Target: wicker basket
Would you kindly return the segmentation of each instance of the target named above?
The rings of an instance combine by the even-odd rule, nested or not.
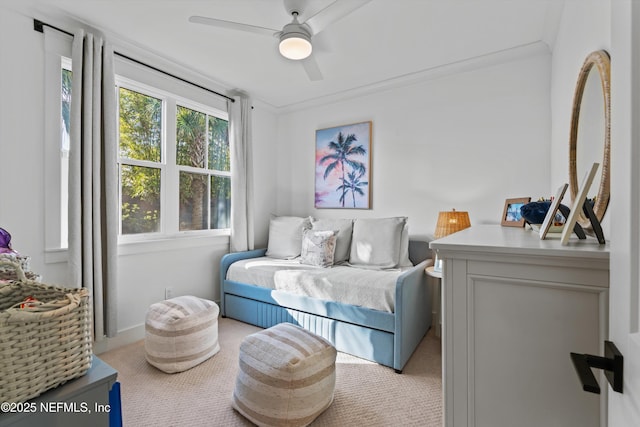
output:
[[[15,263],[10,263],[16,270],[19,279],[0,283],[0,402],[21,402],[32,398],[71,379],[84,375],[91,366],[92,354],[91,311],[88,292],[86,288],[74,289],[47,285],[27,279],[19,265]],[[28,304],[21,309],[21,305],[29,295],[39,301]],[[1,261],[0,265],[5,266],[8,261]]]
[[[30,265],[31,257],[29,256],[21,255],[17,253],[0,253],[0,261],[8,261],[18,263],[23,271],[26,272],[30,271]],[[9,267],[6,268],[9,269]]]
[[[19,264],[27,279],[40,282],[43,279],[40,275],[30,270],[30,256],[25,256],[13,253],[2,253],[0,256],[0,281],[5,280],[18,280],[17,274],[18,274],[12,264],[7,265],[3,261],[8,261],[12,263],[17,263]]]

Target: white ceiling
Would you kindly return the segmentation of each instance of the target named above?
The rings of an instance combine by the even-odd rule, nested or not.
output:
[[[535,44],[552,45],[562,10],[563,0],[373,0],[329,26],[313,38],[315,58],[324,77],[323,81],[310,81],[301,64],[281,57],[277,50],[277,38],[195,24],[187,21],[190,15],[199,15],[277,29],[281,28],[290,21],[282,0],[13,0],[14,4],[27,5],[34,14],[45,16],[66,15],[104,31],[107,35],[157,54],[216,81],[224,88],[237,88],[248,92],[254,98],[279,109],[291,108],[298,104],[312,102],[356,90],[379,87],[387,82],[395,82],[441,67]],[[301,22],[331,4],[333,0],[297,0],[307,4],[300,18]]]

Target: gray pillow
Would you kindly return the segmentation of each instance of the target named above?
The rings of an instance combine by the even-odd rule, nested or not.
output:
[[[395,217],[393,218],[365,219],[359,218],[354,221],[349,263],[354,266],[358,267],[373,268],[392,268],[397,267],[399,263],[401,238],[403,229],[406,223],[406,217]]]
[[[399,260],[398,267],[412,267],[413,265],[409,257],[409,240],[408,223],[406,223],[403,228],[401,236]]]
[[[292,259],[298,257],[301,252],[302,236],[303,230],[310,228],[310,218],[295,217],[289,216],[281,216],[270,219],[269,234],[266,256],[281,259]]]

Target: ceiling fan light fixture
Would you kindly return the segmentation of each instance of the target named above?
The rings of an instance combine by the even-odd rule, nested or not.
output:
[[[301,60],[306,58],[312,53],[311,34],[309,30],[304,24],[300,24],[297,19],[298,15],[298,12],[292,11],[293,21],[284,27],[280,35],[279,51],[283,57],[293,60]]]
[[[283,33],[280,38],[279,51],[283,57],[293,60],[299,60],[307,58],[312,52],[312,46],[310,36],[302,32],[289,32],[287,33]]]

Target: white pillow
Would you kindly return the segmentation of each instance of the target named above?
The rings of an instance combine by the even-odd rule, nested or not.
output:
[[[406,223],[406,217],[396,217],[392,218],[370,219],[363,219],[359,218],[354,221],[352,241],[349,262],[352,266],[371,268],[392,268],[398,266],[399,261],[401,237],[403,229]]]
[[[350,255],[351,244],[353,225],[353,219],[315,219],[311,218],[312,230],[317,231],[337,231],[335,253],[333,263],[338,263],[343,262],[348,260]]]
[[[271,218],[269,229],[269,235],[266,256],[281,259],[292,259],[297,257],[301,254],[302,235],[303,229],[310,229],[310,218],[306,218],[286,216]]]
[[[317,266],[326,267],[333,265],[336,246],[337,231],[322,231],[304,230],[303,233],[300,263]]]

